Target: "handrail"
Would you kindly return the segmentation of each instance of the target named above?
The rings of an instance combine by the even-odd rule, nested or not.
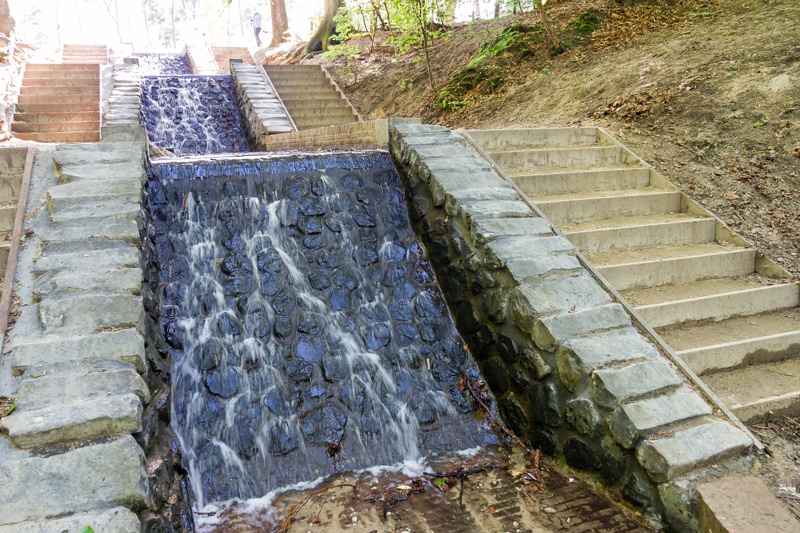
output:
[[[716,395],[699,377],[665,342],[644,320],[638,313],[586,258],[580,251],[576,249],[576,255],[579,261],[600,284],[617,302],[621,304],[637,326],[645,332],[650,339],[668,359],[672,361],[686,377],[714,407],[720,410],[731,423],[748,435],[756,448],[760,451],[765,449],[763,444]],[[455,132],[462,136],[491,166],[494,171],[502,178],[511,184],[526,204],[539,216],[548,222],[556,235],[566,239],[567,238],[506,173],[502,169],[480,145],[463,129],[459,129]]]

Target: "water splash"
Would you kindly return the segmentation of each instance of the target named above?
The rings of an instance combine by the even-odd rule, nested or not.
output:
[[[145,76],[174,75],[187,75],[192,74],[191,67],[187,53],[135,53],[132,55],[138,59],[139,69],[140,75]]]
[[[151,76],[142,78],[143,118],[150,141],[159,147],[171,150],[177,155],[188,154],[230,153],[249,151],[233,89],[232,76]]]
[[[410,228],[399,179],[385,153],[344,155],[230,162],[157,163],[151,169],[146,197],[150,216],[147,241],[148,281],[157,301],[158,334],[154,344],[172,357],[172,424],[178,436],[199,507],[209,502],[260,497],[287,484],[312,480],[331,473],[405,461],[414,462],[433,451],[465,449],[492,439],[476,422],[472,400],[458,386],[461,370],[477,376],[477,371],[454,326],[423,251]]]

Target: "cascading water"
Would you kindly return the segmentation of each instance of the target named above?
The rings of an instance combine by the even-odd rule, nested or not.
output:
[[[276,488],[340,471],[420,459],[424,455],[473,447],[494,439],[474,416],[475,404],[460,384],[462,373],[475,377],[477,370],[454,326],[424,252],[411,229],[399,179],[385,152],[345,155],[307,156],[220,161],[155,163],[150,169],[147,192],[147,281],[155,347],[171,361],[172,420],[192,482],[197,505],[237,498],[259,497]]]
[[[145,76],[172,75],[190,75],[192,72],[187,53],[135,53],[132,55],[138,59],[139,69],[140,75]]]
[[[239,110],[236,104],[232,76],[149,76],[142,79],[143,119],[150,141],[158,147],[170,150],[176,155],[245,152],[249,151]]]

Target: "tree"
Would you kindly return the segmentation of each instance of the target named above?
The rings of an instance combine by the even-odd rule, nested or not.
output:
[[[344,4],[344,0],[324,0],[324,14],[319,26],[307,43],[305,49],[305,53],[310,53],[328,49],[330,37],[336,32],[335,18],[339,10]]]
[[[480,0],[474,0],[474,11],[473,18],[476,20],[481,18],[481,15]]]
[[[0,0],[0,33],[2,33],[9,37],[14,30],[15,26],[15,22],[10,13],[9,5],[8,4],[8,0]]]
[[[288,20],[285,2],[285,0],[270,0],[270,6],[272,33],[270,47],[275,47],[279,46],[283,39],[284,34],[288,29]]]

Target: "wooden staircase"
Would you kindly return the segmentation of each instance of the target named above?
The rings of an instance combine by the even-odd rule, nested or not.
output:
[[[62,63],[91,63],[108,64],[108,49],[106,45],[88,45],[64,44],[62,51]]]
[[[98,63],[72,63],[68,64],[26,64],[11,128],[12,134],[19,139],[43,142],[91,142],[100,140],[100,68]]]
[[[243,46],[235,47],[230,46],[226,47],[211,47],[211,51],[218,67],[218,74],[229,74],[229,59],[241,59],[246,64],[255,65],[252,55],[250,53],[248,48]]]

